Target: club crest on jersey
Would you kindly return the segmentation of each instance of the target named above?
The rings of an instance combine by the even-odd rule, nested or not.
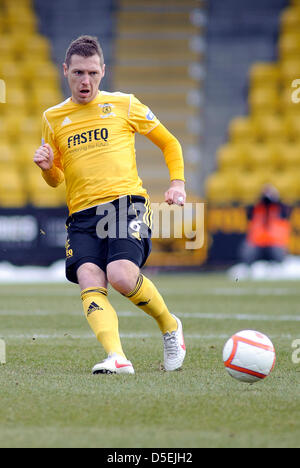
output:
[[[108,114],[111,113],[112,109],[112,105],[108,103],[104,103],[106,104],[100,105],[98,106],[102,107],[102,111],[104,114]]]
[[[114,105],[109,103],[104,103],[106,104],[101,104],[97,105],[102,109],[102,115],[99,116],[102,118],[115,117],[116,115],[116,114],[112,112]]]

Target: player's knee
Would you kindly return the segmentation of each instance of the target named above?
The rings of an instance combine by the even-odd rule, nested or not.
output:
[[[86,289],[92,285],[96,285],[100,287],[106,287],[107,284],[104,272],[96,265],[92,263],[85,263],[78,268],[77,273],[78,282],[82,289]]]
[[[138,267],[130,265],[131,262],[123,261],[117,261],[109,264],[107,268],[107,276],[108,280],[112,287],[122,294],[128,294],[135,288],[137,281],[139,273]]]

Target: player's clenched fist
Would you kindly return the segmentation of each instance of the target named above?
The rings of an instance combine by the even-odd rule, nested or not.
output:
[[[180,206],[184,206],[186,199],[186,194],[184,186],[185,186],[184,182],[180,180],[175,180],[171,182],[171,185],[169,189],[165,194],[165,202],[169,204],[169,205],[176,204]]]
[[[43,170],[49,170],[52,168],[54,156],[53,151],[50,145],[48,144],[44,144],[38,148],[34,156],[33,160],[35,164]]]

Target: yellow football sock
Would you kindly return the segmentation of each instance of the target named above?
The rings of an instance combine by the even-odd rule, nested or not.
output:
[[[135,289],[131,293],[126,296],[129,300],[149,315],[154,318],[163,334],[177,330],[177,322],[169,311],[162,297],[153,283],[147,278],[140,273]]]
[[[107,289],[103,288],[89,288],[82,291],[81,296],[85,315],[90,326],[99,341],[102,345],[107,354],[116,353],[125,357],[120,340],[118,326],[118,318],[116,312],[108,300],[107,295]]]

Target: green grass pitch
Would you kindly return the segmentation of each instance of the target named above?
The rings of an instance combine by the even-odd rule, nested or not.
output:
[[[120,330],[125,351],[134,364],[136,374],[132,376],[94,376],[90,374],[92,366],[104,358],[104,353],[91,332],[84,317],[77,286],[69,284],[35,285],[0,285],[0,337],[5,338],[7,349],[7,364],[0,366],[0,447],[80,447],[125,448],[262,447],[300,447],[300,365],[292,362],[292,341],[300,338],[300,290],[298,282],[234,282],[217,275],[159,275],[152,278],[163,295],[171,311],[182,318],[188,354],[182,370],[169,374],[162,370],[162,341],[157,324],[123,297],[111,291],[109,297],[119,313]],[[277,363],[271,376],[264,381],[253,385],[239,383],[228,376],[222,362],[222,351],[225,341],[234,333],[244,329],[256,329],[268,335],[274,343],[277,353]]]

